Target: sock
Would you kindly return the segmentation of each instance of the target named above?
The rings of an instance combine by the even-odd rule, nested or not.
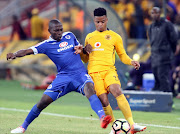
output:
[[[117,103],[119,108],[122,112],[126,120],[129,122],[129,123],[131,127],[134,123],[132,116],[132,113],[128,102],[124,95],[124,94],[119,95],[121,96],[116,97]]]
[[[98,95],[93,94],[95,95],[92,95],[89,99],[90,104],[92,109],[95,111],[99,118],[100,118],[105,115],[104,111],[102,107],[102,105],[98,97],[96,96]]]
[[[115,118],[113,114],[112,107],[111,109],[110,103],[107,107],[103,107],[104,111],[106,115],[110,115],[112,117],[111,126],[115,120]]]
[[[42,110],[41,110],[37,108],[37,104],[33,106],[33,107],[26,118],[24,122],[21,126],[26,130],[29,125],[35,118],[39,116],[39,115]]]

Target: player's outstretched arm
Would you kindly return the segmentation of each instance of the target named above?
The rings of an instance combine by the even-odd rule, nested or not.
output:
[[[80,54],[82,52],[85,54],[90,54],[92,51],[92,46],[89,44],[87,45],[83,48],[83,46],[82,45],[76,46],[74,47],[75,51],[74,53],[76,54]]]
[[[23,57],[27,55],[34,54],[33,50],[31,49],[22,49],[24,50],[20,50],[14,53],[8,53],[7,56],[7,60],[12,60],[17,58],[18,57]]]
[[[133,65],[135,69],[138,70],[139,70],[140,66],[139,62],[137,61],[131,61],[132,67]]]

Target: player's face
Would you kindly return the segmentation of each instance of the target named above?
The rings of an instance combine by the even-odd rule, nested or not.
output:
[[[60,41],[63,33],[63,28],[61,23],[57,23],[59,24],[53,24],[51,28],[49,30],[50,33],[52,38],[58,41]]]
[[[154,21],[155,21],[159,20],[160,16],[160,12],[158,10],[154,9],[153,8],[151,12],[151,16],[153,20]]]
[[[107,30],[107,24],[108,20],[107,16],[103,15],[105,16],[95,16],[94,19],[95,26],[97,31],[103,32],[103,31]]]

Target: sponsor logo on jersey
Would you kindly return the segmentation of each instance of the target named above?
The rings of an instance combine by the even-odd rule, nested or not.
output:
[[[109,35],[107,35],[106,34],[105,39],[110,40],[111,40],[111,36]]]
[[[71,45],[58,49],[56,50],[59,52],[66,50],[73,47],[72,43]]]
[[[100,42],[96,42],[95,45],[96,48],[98,48],[102,45],[101,44]]]
[[[102,48],[98,48],[102,45],[101,44],[100,42],[96,42],[94,45],[95,47],[96,48],[91,50],[94,51],[104,51],[104,49]]]
[[[66,35],[65,37],[66,39],[70,39],[71,38],[70,35]]]
[[[59,44],[59,47],[64,47],[68,45],[68,42],[63,42]]]

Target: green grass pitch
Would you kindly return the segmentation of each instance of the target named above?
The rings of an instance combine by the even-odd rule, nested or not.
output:
[[[69,94],[59,99],[46,108],[40,116],[36,119],[34,121],[27,129],[26,134],[109,134],[111,128],[109,125],[107,129],[100,129],[100,123],[96,114],[92,111],[89,103],[87,99],[81,95],[77,93],[69,93]],[[15,128],[21,125],[27,115],[29,110],[39,101],[44,91],[40,91],[26,90],[20,87],[20,83],[16,81],[10,81],[0,80],[0,134],[10,134],[10,130]],[[175,107],[171,113],[142,112],[137,111],[133,111],[133,117],[136,123],[147,124],[147,130],[139,134],[180,134],[180,100],[174,98]],[[114,114],[116,118],[124,118],[120,110],[113,110]]]

